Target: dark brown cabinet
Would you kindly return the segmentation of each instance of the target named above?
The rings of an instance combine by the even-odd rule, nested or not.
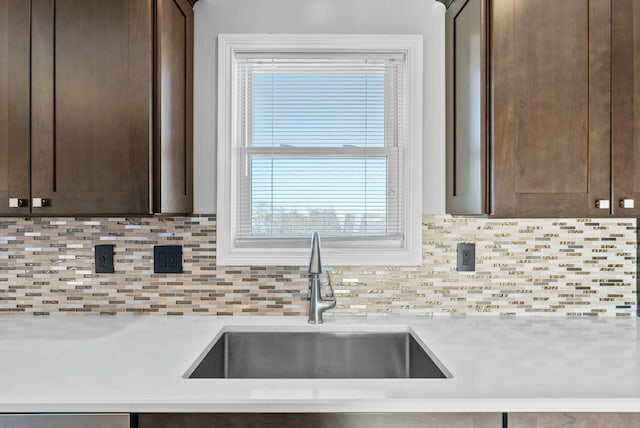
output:
[[[0,108],[0,148],[3,160],[0,167],[0,213],[7,215],[55,215],[189,213],[192,205],[192,85],[193,13],[187,0],[0,0],[0,6],[9,12],[0,14],[0,32],[5,31],[9,43],[0,45],[0,94],[10,92]]]
[[[487,164],[487,63],[486,59],[487,51],[486,0],[455,0],[447,11],[446,20],[446,32],[447,68],[448,72],[446,116],[447,140],[447,212],[463,215],[483,213],[488,211]]]
[[[612,170],[614,210],[616,215],[640,217],[640,3],[636,0],[614,0],[612,4],[612,143],[613,168]]]
[[[156,40],[156,69],[160,74],[156,78],[156,95],[155,130],[157,149],[155,153],[155,165],[156,177],[159,181],[155,189],[154,198],[157,212],[189,212],[192,206],[192,174],[193,154],[192,150],[193,130],[193,12],[187,0],[157,0],[156,24],[159,29]]]
[[[595,204],[595,200],[609,200],[610,188],[609,172],[610,158],[610,29],[611,13],[609,0],[572,0],[560,2],[552,0],[493,0],[491,4],[491,78],[493,178],[492,213],[499,216],[596,216],[604,214]]]
[[[30,197],[30,156],[29,152],[30,132],[30,31],[30,6],[28,1],[16,0],[0,0],[0,202],[0,214],[9,211],[9,198],[13,198],[16,207],[11,209],[17,215],[29,214],[28,202]]]
[[[560,2],[552,0],[455,0],[447,13],[448,49],[448,165],[447,212],[454,214],[486,214],[499,217],[576,217],[635,216],[639,210],[630,207],[640,204],[640,175],[634,165],[640,165],[640,153],[635,155],[638,136],[638,74],[634,68],[638,66],[639,5],[634,0],[571,0]],[[457,28],[462,19],[470,24]],[[477,36],[470,37],[470,27]]]

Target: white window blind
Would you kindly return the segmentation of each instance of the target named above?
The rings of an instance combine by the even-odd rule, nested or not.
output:
[[[237,143],[234,155],[236,176],[235,245],[256,247],[280,245],[289,247],[307,246],[310,233],[317,230],[323,238],[323,247],[345,243],[379,241],[401,246],[404,236],[405,224],[403,178],[405,174],[403,108],[405,58],[403,54],[307,53],[303,54],[237,53],[235,73]]]

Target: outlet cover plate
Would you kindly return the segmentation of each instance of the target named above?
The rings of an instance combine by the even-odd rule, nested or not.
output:
[[[115,273],[114,264],[114,251],[115,245],[95,245],[95,273]]]
[[[179,274],[183,273],[182,258],[182,245],[169,245],[167,246],[154,246],[154,273],[174,273]]]
[[[457,243],[457,270],[460,272],[475,272],[475,243]]]

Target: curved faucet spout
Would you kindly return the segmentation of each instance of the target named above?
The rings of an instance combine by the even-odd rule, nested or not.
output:
[[[309,323],[318,324],[323,322],[322,313],[327,310],[335,307],[336,303],[335,295],[333,295],[333,289],[331,288],[333,299],[323,299],[321,295],[321,288],[320,275],[322,271],[320,252],[320,241],[318,233],[315,231],[312,237],[311,254],[309,265],[310,285]]]

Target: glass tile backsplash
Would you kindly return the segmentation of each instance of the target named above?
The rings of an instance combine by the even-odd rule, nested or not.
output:
[[[0,313],[46,315],[60,313],[93,313],[102,314],[133,313],[167,315],[307,315],[308,280],[305,267],[216,267],[216,216],[189,217],[97,218],[0,218]],[[332,266],[329,273],[338,301],[337,308],[326,313],[325,317],[351,315],[365,316],[396,315],[440,316],[480,314],[498,316],[531,315],[634,316],[637,308],[636,288],[637,230],[636,219],[499,219],[462,218],[443,216],[423,216],[423,264],[416,267],[364,266]],[[183,274],[153,274],[153,245],[183,245]],[[115,274],[94,274],[94,245],[115,244]],[[476,242],[476,272],[456,272],[456,247],[459,242]]]

